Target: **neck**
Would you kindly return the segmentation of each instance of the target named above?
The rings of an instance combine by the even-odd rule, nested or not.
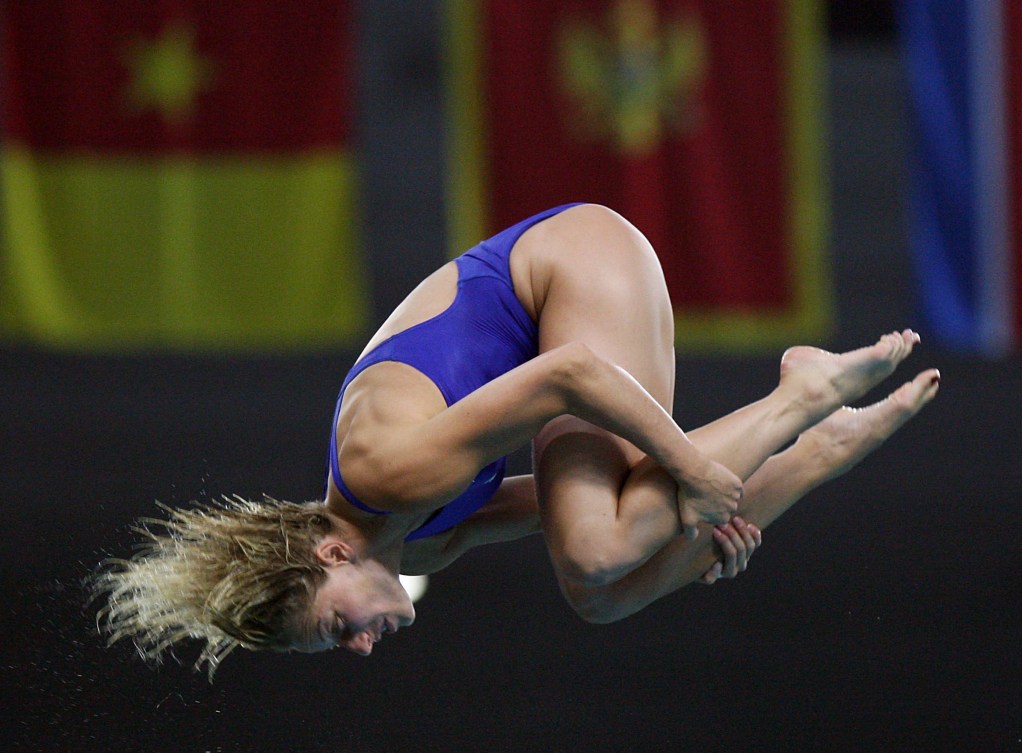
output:
[[[339,537],[346,541],[361,557],[375,559],[398,573],[403,552],[404,539],[408,532],[406,525],[402,525],[399,516],[373,515],[347,505],[347,509],[339,513],[330,508],[329,513]]]

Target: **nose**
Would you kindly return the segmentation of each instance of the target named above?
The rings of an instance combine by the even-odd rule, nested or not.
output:
[[[400,615],[398,620],[399,626],[404,627],[410,625],[414,622],[416,615],[414,607],[410,601],[408,602],[406,612]]]

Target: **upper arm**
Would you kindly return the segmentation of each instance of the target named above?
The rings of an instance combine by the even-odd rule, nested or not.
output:
[[[360,449],[345,459],[345,480],[367,504],[396,512],[433,508],[457,496],[468,486],[480,468],[528,443],[549,420],[570,411],[571,385],[593,356],[583,344],[570,344],[542,354],[477,389],[464,398],[427,419],[404,424],[397,418],[386,420],[373,419],[374,431],[361,437],[354,421],[344,443],[357,442]]]
[[[401,569],[404,574],[428,574],[445,568],[468,550],[486,544],[515,540],[540,531],[540,523],[533,476],[529,475],[506,478],[490,501],[450,531],[406,544]]]

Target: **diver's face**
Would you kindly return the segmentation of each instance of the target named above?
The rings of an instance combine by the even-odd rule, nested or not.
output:
[[[371,655],[374,645],[386,635],[414,622],[415,612],[411,600],[396,575],[374,559],[341,562],[327,568],[327,579],[318,589],[309,612],[300,628],[296,648],[305,651],[321,651],[341,646],[362,656]]]

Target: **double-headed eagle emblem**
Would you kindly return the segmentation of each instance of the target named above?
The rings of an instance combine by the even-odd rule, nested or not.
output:
[[[641,156],[654,150],[667,135],[691,132],[698,120],[698,88],[705,77],[708,61],[708,52],[704,30],[695,15],[660,20],[650,0],[620,0],[608,12],[606,25],[577,19],[564,25],[558,38],[557,75],[561,88],[571,101],[568,127],[573,134],[584,140],[610,141],[616,148],[630,156]]]

